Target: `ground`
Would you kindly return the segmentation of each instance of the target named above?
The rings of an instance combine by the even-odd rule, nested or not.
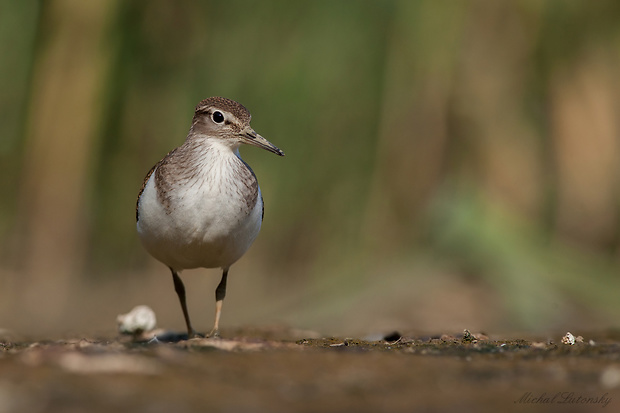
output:
[[[120,411],[143,412],[335,412],[412,412],[425,411],[469,412],[492,411],[559,412],[620,411],[620,334],[614,331],[596,333],[564,343],[560,333],[555,340],[539,340],[535,338],[509,339],[476,333],[465,332],[427,337],[394,333],[375,341],[350,338],[300,338],[299,333],[283,329],[223,331],[223,338],[181,340],[173,336],[159,336],[173,341],[156,343],[140,342],[126,336],[107,338],[81,338],[46,341],[0,341],[0,412],[101,412]]]

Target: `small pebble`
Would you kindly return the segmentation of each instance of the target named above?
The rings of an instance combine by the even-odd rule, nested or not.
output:
[[[579,344],[584,343],[584,338],[581,336],[574,336],[571,332],[567,332],[565,336],[563,337],[561,341],[563,344],[572,345],[579,343]]]
[[[123,334],[139,334],[146,331],[150,331],[154,329],[156,325],[156,317],[154,311],[149,307],[145,305],[139,305],[132,309],[129,313],[117,316],[117,323],[119,332]]]
[[[568,332],[567,332],[563,338],[562,336],[561,342],[564,344],[570,345],[574,345],[576,341],[575,337],[572,333]]]
[[[395,331],[383,337],[383,340],[387,342],[396,342],[400,340],[401,339],[401,335],[399,332]]]

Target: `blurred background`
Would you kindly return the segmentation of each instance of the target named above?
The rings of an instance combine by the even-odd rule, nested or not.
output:
[[[262,232],[252,248],[232,269],[222,323],[227,328],[283,325],[337,335],[368,334],[394,330],[437,333],[467,329],[490,332],[582,330],[617,327],[620,310],[620,204],[619,200],[620,110],[620,1],[543,1],[283,1],[54,0],[45,2],[0,0],[0,315],[0,327],[26,335],[114,332],[116,315],[144,303],[155,309],[161,327],[184,331],[183,319],[168,269],[145,253],[135,233],[135,200],[145,174],[168,151],[184,142],[196,103],[216,94],[237,100],[252,112],[254,129],[286,152],[284,159],[250,146],[240,150],[259,178],[266,206]],[[206,332],[211,328],[219,270],[202,269],[183,272],[194,326]]]

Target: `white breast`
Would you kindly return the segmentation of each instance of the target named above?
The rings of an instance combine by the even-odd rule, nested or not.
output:
[[[222,150],[215,150],[200,159],[200,164],[195,173],[187,174],[181,181],[168,185],[165,203],[159,194],[155,170],[151,175],[139,199],[138,208],[139,219],[137,224],[138,234],[147,251],[157,259],[175,270],[203,267],[208,268],[228,268],[244,254],[257,236],[261,226],[263,205],[259,188],[255,199],[248,200],[248,187],[238,178],[239,166],[247,169],[242,170],[253,175],[242,162],[236,153],[226,148]]]

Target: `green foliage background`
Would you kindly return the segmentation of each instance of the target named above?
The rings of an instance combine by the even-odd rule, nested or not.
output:
[[[217,94],[242,102],[253,114],[252,127],[287,153],[282,159],[252,148],[242,148],[242,155],[258,175],[267,207],[263,230],[249,254],[238,264],[239,272],[253,275],[234,287],[240,294],[232,306],[254,308],[229,313],[231,324],[281,322],[321,330],[444,329],[464,327],[501,330],[615,327],[620,306],[618,181],[620,146],[620,3],[613,1],[344,1],[88,1],[59,0],[46,2],[1,0],[0,5],[0,201],[0,282],[4,325],[20,330],[68,329],[101,323],[92,312],[107,317],[153,295],[139,286],[161,283],[162,308],[177,306],[165,268],[152,262],[136,240],[133,208],[142,179],[153,164],[185,138],[195,103]],[[90,304],[92,311],[85,315],[74,308]],[[176,308],[169,319],[181,325]]]

